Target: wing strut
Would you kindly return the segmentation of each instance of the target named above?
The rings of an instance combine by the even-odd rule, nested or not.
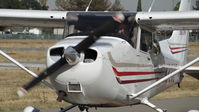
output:
[[[4,57],[9,60],[15,64],[20,68],[32,76],[36,78],[38,77],[38,75],[28,69],[17,61],[11,57],[1,50],[0,49],[0,54]],[[53,86],[51,84],[44,80],[42,80],[42,83],[46,86],[52,89],[53,90],[55,90]]]
[[[92,0],[91,0],[88,5],[85,11],[85,12],[89,12],[88,11],[92,2]]]
[[[199,61],[199,57],[194,60],[185,65],[173,72],[169,74],[163,78],[161,79],[149,86],[139,92],[135,94],[131,94],[132,98],[131,96],[132,99],[137,97],[148,91],[152,89],[161,83],[172,77],[181,72],[190,66],[198,62]]]
[[[151,12],[153,6],[155,2],[155,0],[154,0],[151,2],[150,9],[149,7],[148,12]]]

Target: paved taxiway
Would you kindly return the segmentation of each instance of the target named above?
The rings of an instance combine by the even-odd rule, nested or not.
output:
[[[26,67],[40,68],[46,68],[46,64],[43,62],[19,62]],[[14,69],[18,67],[14,64],[10,62],[0,62],[0,69]]]
[[[158,100],[152,101],[152,103],[153,103],[159,107],[163,109],[167,109],[167,112],[188,112],[190,110],[199,110],[199,96],[195,97],[181,98],[170,99]],[[144,105],[134,105],[136,106],[127,107],[111,108],[98,108],[97,110],[94,108],[89,109],[89,112],[157,112],[152,109]],[[43,112],[58,112],[58,109],[49,109],[47,110],[43,110]],[[67,112],[79,112],[78,108],[77,107],[73,109]],[[23,112],[21,111],[9,111],[12,112]]]

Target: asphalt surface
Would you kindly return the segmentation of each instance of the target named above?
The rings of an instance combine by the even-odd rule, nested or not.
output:
[[[37,68],[46,68],[46,64],[43,62],[20,62],[21,64],[28,68],[30,67]],[[14,69],[18,68],[16,65],[10,62],[0,62],[0,69]]]
[[[48,48],[17,48],[5,47],[1,47],[0,49],[4,51],[7,50],[7,51],[12,50],[16,50],[14,51],[18,50],[21,51],[19,50],[24,51],[29,51],[33,50],[36,51],[34,50],[39,51],[47,51]]]
[[[195,97],[181,98],[172,99],[168,99],[160,100],[150,101],[154,104],[160,108],[168,110],[166,111],[169,112],[189,112],[191,110],[199,110],[199,96]],[[134,105],[132,106],[126,107],[108,108],[97,108],[97,111],[95,108],[91,108],[90,107],[89,112],[157,112],[147,106],[143,105]],[[42,110],[42,112],[57,112],[60,110],[58,109],[49,109],[45,110]],[[80,112],[77,107],[76,107],[67,112]],[[9,111],[12,112],[24,112],[22,111]]]

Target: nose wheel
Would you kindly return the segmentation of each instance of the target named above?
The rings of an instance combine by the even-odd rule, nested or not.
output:
[[[71,105],[69,106],[68,106],[64,108],[60,108],[60,111],[58,112],[66,112],[77,106],[78,105]],[[81,112],[88,112],[89,107],[85,106],[78,106],[78,107],[80,111]]]
[[[64,108],[60,108],[60,111],[58,112],[66,112],[70,110],[71,109],[72,109],[78,105],[70,105]]]
[[[78,106],[80,111],[83,112],[90,112],[88,110],[89,108],[85,106]]]

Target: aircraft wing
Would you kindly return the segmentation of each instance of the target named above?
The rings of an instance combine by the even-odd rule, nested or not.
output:
[[[136,20],[137,22],[141,27],[142,28],[149,31],[167,30],[184,30],[195,29],[199,29],[199,11],[180,11],[182,12],[176,11],[169,11],[164,12],[138,12],[136,16]]]
[[[184,72],[189,75],[199,80],[199,66],[191,66],[187,68],[186,68]]]
[[[50,11],[32,10],[22,10],[4,9],[0,9],[0,26],[20,26],[43,27],[64,27],[65,22],[66,18],[67,11]]]

